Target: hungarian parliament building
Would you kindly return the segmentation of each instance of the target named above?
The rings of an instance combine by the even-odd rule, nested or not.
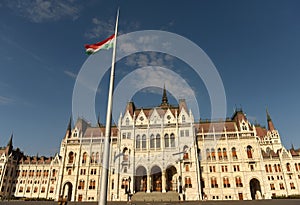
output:
[[[174,193],[179,197],[175,200],[250,200],[271,199],[271,197],[300,195],[300,149],[287,149],[282,145],[280,136],[267,110],[266,117],[267,126],[263,127],[249,122],[244,112],[240,109],[236,109],[231,118],[217,121],[195,121],[192,113],[188,108],[185,100],[179,100],[175,106],[168,103],[167,93],[164,88],[161,103],[157,107],[145,108],[136,108],[133,102],[128,102],[116,125],[111,127],[109,168],[107,197],[107,201],[126,201],[137,194],[150,195],[155,192],[163,194]],[[0,148],[0,195],[1,199],[16,198],[37,198],[57,200],[64,199],[70,201],[99,201],[100,184],[105,127],[99,123],[92,125],[80,117],[73,127],[71,119],[61,143],[59,153],[52,157],[27,156],[19,148],[13,149],[12,136],[5,147]]]

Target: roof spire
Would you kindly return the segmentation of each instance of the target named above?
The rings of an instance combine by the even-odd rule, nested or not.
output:
[[[98,114],[97,123],[98,127],[101,127],[100,118],[100,113]]]
[[[266,110],[267,118],[268,130],[271,131],[275,130],[275,128],[269,113],[267,107]]]
[[[13,136],[13,132],[10,137],[9,141],[6,147],[6,153],[9,154],[10,154],[13,148],[12,142]]]
[[[67,127],[66,136],[68,138],[70,138],[72,131],[72,116],[70,116],[69,122]]]
[[[163,92],[162,101],[161,105],[168,105],[168,101],[167,94],[165,86],[165,83],[164,85]]]

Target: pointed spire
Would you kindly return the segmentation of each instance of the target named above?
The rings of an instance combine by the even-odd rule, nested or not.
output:
[[[98,114],[97,123],[98,127],[102,126],[101,125],[100,120],[100,113]]]
[[[164,84],[163,94],[162,99],[162,101],[161,105],[168,105],[168,101],[166,89]]]
[[[267,119],[268,126],[268,130],[271,131],[275,130],[275,128],[269,113],[268,110],[269,109],[266,109]]]
[[[12,145],[13,133],[12,133],[8,143],[7,145],[8,147],[12,147]]]
[[[70,116],[70,119],[67,127],[66,136],[68,138],[70,138],[72,131],[72,116]]]
[[[8,143],[6,147],[6,153],[9,154],[10,154],[13,148],[12,140],[13,138],[13,133],[12,133]]]

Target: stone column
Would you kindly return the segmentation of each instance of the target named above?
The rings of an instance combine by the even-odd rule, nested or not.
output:
[[[162,172],[162,192],[165,193],[166,191],[166,172],[164,169]]]
[[[147,176],[147,193],[150,193],[150,183],[151,185],[150,181],[151,181],[150,177],[150,173],[148,171]]]

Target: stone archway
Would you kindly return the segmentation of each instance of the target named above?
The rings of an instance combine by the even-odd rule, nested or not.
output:
[[[259,180],[255,178],[254,178],[250,180],[250,191],[252,200],[260,199],[262,198],[261,195],[261,188]]]
[[[70,182],[66,182],[63,187],[63,190],[62,197],[67,199],[67,201],[71,201],[72,193],[72,183]]]
[[[161,192],[162,190],[162,172],[161,168],[157,166],[153,166],[151,169],[151,191],[156,191]]]
[[[177,191],[177,171],[175,167],[173,166],[169,166],[166,170],[166,191]]]
[[[136,170],[135,177],[135,181],[134,179],[135,185],[135,192],[139,192],[141,191],[145,192],[147,189],[147,172],[145,167],[143,166],[139,166]]]

